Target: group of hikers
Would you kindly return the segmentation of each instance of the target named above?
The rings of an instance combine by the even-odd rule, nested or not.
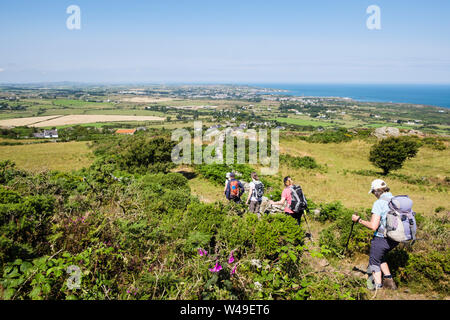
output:
[[[393,196],[385,181],[378,179],[372,181],[369,193],[374,195],[377,199],[373,202],[371,219],[366,221],[356,214],[352,215],[352,226],[348,240],[350,239],[354,224],[360,224],[374,231],[371,242],[367,274],[369,275],[368,288],[372,290],[387,289],[397,289],[386,260],[387,253],[393,249],[401,242],[414,241],[416,232],[415,214],[412,210],[412,200],[407,196]],[[307,201],[300,186],[295,185],[291,177],[287,176],[283,179],[284,187],[279,201],[268,200],[270,205],[284,205],[284,213],[295,219],[298,225],[303,214],[307,209]],[[255,213],[260,217],[260,211],[264,193],[264,185],[259,179],[257,173],[253,172],[251,176],[252,180],[249,184],[249,190],[246,202],[250,212]],[[244,186],[236,177],[236,173],[227,173],[227,180],[225,184],[224,194],[228,200],[241,204],[241,198],[245,191]]]
[[[284,183],[285,187],[281,195],[281,199],[277,202],[270,200],[269,205],[284,205],[284,212],[290,216],[296,219],[298,224],[300,224],[300,219],[303,213],[307,208],[307,202],[300,187],[295,185],[291,177],[288,176],[284,178]],[[249,184],[249,190],[247,199],[245,203],[249,206],[249,211],[257,214],[259,218],[264,194],[264,184],[260,181],[256,172],[252,172],[251,175],[252,180]],[[227,173],[224,191],[225,196],[229,201],[233,201],[236,203],[242,203],[241,197],[245,191],[244,185],[236,177],[235,173],[231,172],[232,173]]]

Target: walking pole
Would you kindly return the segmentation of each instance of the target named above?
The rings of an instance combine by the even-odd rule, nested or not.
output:
[[[345,247],[344,254],[345,255],[347,251],[349,242],[352,234],[353,228],[355,224],[354,220],[351,227],[351,229],[347,242]]]
[[[309,208],[307,208],[304,213],[304,217],[306,222],[309,233],[309,237],[312,242],[313,242],[313,239],[311,231],[309,227],[309,226],[306,216],[306,212],[309,212]]]

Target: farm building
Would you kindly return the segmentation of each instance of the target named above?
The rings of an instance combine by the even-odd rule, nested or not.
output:
[[[58,138],[58,134],[57,129],[53,130],[45,130],[42,132],[37,133],[33,133],[33,136],[36,138]]]
[[[114,133],[119,134],[134,135],[136,131],[136,129],[119,129]]]

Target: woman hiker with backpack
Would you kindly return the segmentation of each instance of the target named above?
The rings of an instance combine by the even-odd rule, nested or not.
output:
[[[252,182],[249,183],[249,194],[247,199],[246,204],[249,205],[249,211],[257,214],[258,218],[260,218],[260,208],[264,191],[264,185],[259,179],[256,172],[252,172],[251,174]]]
[[[275,202],[271,200],[268,202],[272,205],[285,205],[285,209],[284,210],[285,214],[289,215],[295,219],[297,220],[297,224],[300,225],[300,220],[303,213],[303,210],[299,211],[295,213],[294,212],[290,207],[292,202],[292,195],[291,193],[294,186],[294,183],[290,176],[286,176],[283,181],[285,186],[284,190],[282,192],[280,201]]]
[[[388,203],[393,197],[386,183],[383,180],[377,179],[372,182],[369,194],[371,193],[378,199],[373,203],[371,221],[362,220],[358,215],[352,215],[352,221],[355,223],[359,223],[366,227],[375,231],[374,236],[371,242],[368,273],[373,275],[374,283],[374,290],[384,288],[396,290],[397,289],[385,259],[387,253],[397,246],[399,242],[393,240],[385,236],[384,232],[386,228],[386,220],[387,214],[390,210]],[[382,279],[382,272],[383,274],[383,282]]]

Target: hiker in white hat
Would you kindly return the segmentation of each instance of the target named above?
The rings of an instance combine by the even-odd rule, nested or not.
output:
[[[375,231],[371,244],[369,260],[369,268],[368,272],[373,275],[374,283],[374,289],[388,288],[389,289],[396,289],[396,286],[394,282],[385,258],[387,253],[397,246],[398,242],[384,236],[386,225],[386,216],[389,210],[388,204],[393,196],[390,192],[390,190],[385,181],[377,179],[371,182],[371,187],[369,194],[371,193],[378,199],[373,203],[371,220],[369,221],[362,220],[359,216],[353,214],[352,219],[355,223],[359,223],[370,229]],[[382,279],[382,272],[383,274],[383,282]]]

